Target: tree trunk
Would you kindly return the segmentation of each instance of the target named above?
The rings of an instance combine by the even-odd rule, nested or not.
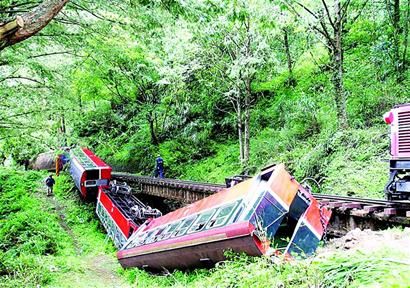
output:
[[[407,59],[408,37],[409,14],[410,6],[410,0],[407,1],[406,14],[404,15],[405,19],[403,21],[404,25],[401,24],[400,0],[393,0],[393,2],[386,0],[386,8],[391,20],[392,28],[393,28],[391,33],[389,33],[389,37],[392,44],[392,49],[393,53],[392,58],[397,82],[402,82],[405,77],[405,73],[407,69]],[[401,42],[403,45],[402,54],[401,51]],[[403,41],[400,41],[401,36],[403,36]]]
[[[288,77],[288,84],[289,86],[293,86],[296,84],[293,75],[293,63],[290,50],[288,35],[289,34],[288,29],[287,27],[283,28],[283,37],[285,52],[287,59],[287,64],[289,76]]]
[[[147,119],[148,117],[148,119],[150,131],[151,139],[152,144],[156,146],[159,144],[158,141],[158,139],[155,132],[154,122],[154,118],[152,114],[152,112],[149,112]]]
[[[410,12],[410,0],[408,0],[406,10],[405,8],[406,13],[404,21],[403,34],[404,34],[403,47],[404,45],[402,60],[401,75],[405,76],[404,75],[407,70],[408,65],[407,60],[408,42],[409,32]]]
[[[237,126],[239,143],[240,159],[241,165],[244,161],[244,149],[243,136],[242,114],[240,98],[238,95],[238,98],[236,102],[237,108],[236,106],[237,118]]]
[[[332,58],[333,72],[332,81],[334,86],[335,94],[335,100],[337,109],[337,113],[339,124],[342,129],[346,129],[348,126],[346,106],[347,99],[346,94],[344,89],[343,78],[343,57],[342,34],[342,13],[341,4],[339,0],[335,1],[335,11],[336,19],[334,25],[335,25],[334,32],[334,46]]]
[[[251,83],[250,79],[246,79],[246,91],[244,105],[245,112],[244,127],[244,159],[243,163],[245,166],[248,165],[250,157],[250,107],[251,87]]]
[[[61,129],[62,139],[63,137],[62,141],[62,145],[64,146],[67,146],[66,131],[66,125],[65,118],[64,114],[62,114],[61,119]]]
[[[78,93],[78,102],[80,114],[81,112],[82,114],[83,106],[81,93]],[[110,103],[111,105],[111,109],[112,107],[112,102]]]
[[[0,23],[0,51],[7,47],[20,42],[34,35],[44,28],[61,10],[70,0],[45,0],[31,11],[23,14],[15,19],[7,23]]]
[[[400,25],[400,0],[394,0],[393,7],[392,23],[393,27],[393,33],[392,38],[393,46],[394,62],[395,70],[397,74],[397,79],[400,80],[401,78],[401,66],[402,66],[400,54],[400,42],[399,40],[401,32]]]

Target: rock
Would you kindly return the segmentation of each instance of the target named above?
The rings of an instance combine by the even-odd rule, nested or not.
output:
[[[55,170],[55,159],[54,152],[45,152],[47,153],[42,153],[38,155],[33,164],[33,169],[36,170],[47,170],[52,171],[50,170]]]

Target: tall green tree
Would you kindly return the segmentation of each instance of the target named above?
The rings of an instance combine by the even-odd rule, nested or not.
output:
[[[348,127],[347,105],[347,94],[345,90],[344,79],[344,58],[345,48],[343,43],[344,39],[353,23],[358,19],[369,0],[362,1],[360,7],[355,11],[351,11],[353,1],[349,0],[336,0],[330,1],[322,0],[320,5],[309,7],[301,2],[286,0],[286,2],[290,8],[298,17],[306,19],[305,22],[310,29],[315,33],[317,33],[319,38],[323,39],[323,43],[326,47],[331,60],[329,67],[332,74],[331,78],[334,89],[334,96],[339,123],[340,127],[344,129]],[[301,15],[300,9],[306,13]]]
[[[403,81],[404,77],[409,65],[408,64],[409,29],[410,17],[410,1],[390,0],[385,1],[387,13],[387,17],[390,28],[388,31],[388,36],[390,41],[392,45],[392,51],[391,55],[393,66],[397,76],[396,78],[399,82]]]

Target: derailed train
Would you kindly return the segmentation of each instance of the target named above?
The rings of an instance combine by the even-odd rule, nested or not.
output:
[[[309,191],[297,182],[285,169],[283,165],[269,167],[254,177],[187,206],[162,216],[158,210],[145,205],[134,196],[128,186],[111,180],[111,168],[88,149],[74,149],[71,154],[70,172],[83,198],[97,200],[96,212],[103,225],[119,250],[117,255],[122,267],[140,267],[153,269],[197,267],[214,263],[224,259],[224,251],[228,249],[253,255],[268,255],[280,253],[291,257],[295,255],[309,255],[314,252],[329,223],[331,212],[319,204]],[[396,106],[384,116],[385,122],[391,126],[391,142],[390,177],[385,189],[386,197],[391,200],[410,200],[410,103]],[[238,182],[229,180],[229,184]]]
[[[230,249],[236,252],[243,252],[252,256],[271,255],[281,251],[287,256],[304,255],[311,255],[316,249],[324,233],[330,219],[331,211],[326,208],[320,206],[313,196],[290,175],[281,164],[264,170],[257,176],[168,214],[145,223],[133,234],[117,254],[119,261],[123,267],[141,267],[158,270],[164,267],[169,269],[177,268],[182,269],[212,264],[225,259],[224,251]],[[271,241],[279,235],[283,239],[290,238],[289,242],[278,249],[273,247]]]
[[[169,269],[208,266],[224,259],[224,250],[231,250],[255,256],[281,253],[286,256],[309,255],[314,252],[326,229],[332,212],[320,205],[307,189],[298,183],[286,170],[283,164],[266,168],[254,177],[189,205],[162,216],[158,210],[145,205],[134,196],[128,186],[114,181],[110,182],[111,168],[86,148],[73,150],[71,154],[71,174],[83,198],[97,199],[96,212],[107,232],[119,250],[117,254],[119,261],[123,267],[141,267],[153,270],[165,268]]]

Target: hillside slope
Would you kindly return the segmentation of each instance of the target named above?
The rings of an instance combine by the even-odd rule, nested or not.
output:
[[[292,262],[284,262],[280,259],[276,259],[275,264],[268,258],[252,258],[227,252],[228,260],[217,264],[215,268],[208,270],[176,271],[172,273],[165,270],[163,274],[150,274],[138,269],[122,270],[115,257],[115,249],[101,228],[95,215],[93,204],[87,204],[80,200],[69,177],[65,174],[57,178],[55,196],[46,198],[42,181],[45,176],[43,173],[6,170],[1,169],[0,177],[0,287],[137,287],[141,288],[160,287],[245,287],[393,287],[410,287],[410,269],[408,243],[410,239],[410,230],[395,229],[383,232],[353,231],[343,238],[332,241],[320,249],[314,258]]]

